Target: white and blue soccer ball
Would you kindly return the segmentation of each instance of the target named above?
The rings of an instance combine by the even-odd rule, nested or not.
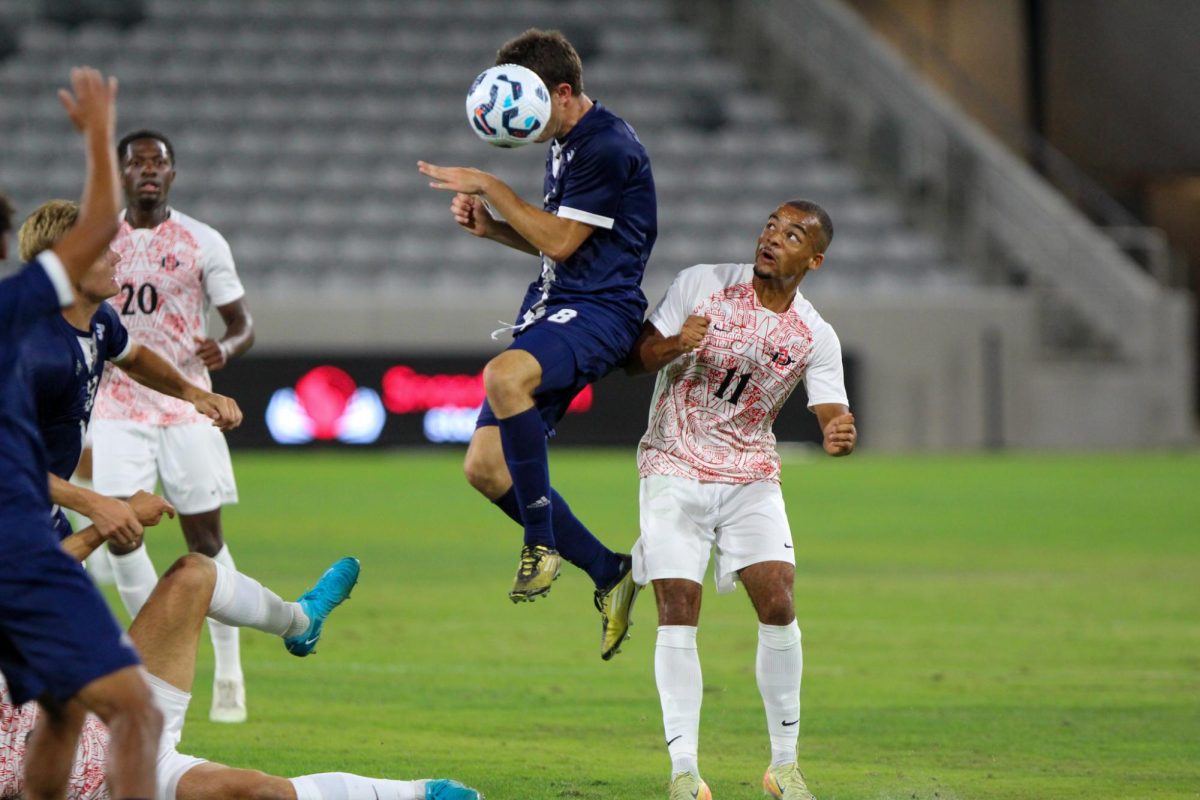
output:
[[[495,146],[508,148],[520,146],[536,140],[544,131],[550,117],[551,107],[550,96],[542,80],[531,69],[513,64],[502,64],[487,69],[474,80],[467,94],[466,111],[472,130],[484,141]]]

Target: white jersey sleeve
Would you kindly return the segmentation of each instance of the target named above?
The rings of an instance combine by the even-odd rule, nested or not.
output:
[[[807,395],[809,408],[821,404],[839,404],[850,406],[845,388],[841,347],[839,339],[830,325],[822,323],[814,332],[814,342],[807,368],[804,374],[804,382]]]
[[[237,274],[230,246],[222,235],[209,228],[210,238],[203,250],[204,258],[202,265],[202,280],[206,297],[211,305],[219,307],[240,300],[245,294],[245,290]]]
[[[648,321],[665,337],[675,336],[681,331],[684,323],[693,313],[707,294],[703,289],[708,288],[709,292],[721,287],[720,280],[713,277],[718,273],[722,275],[730,270],[721,270],[713,265],[699,264],[686,269],[679,273],[657,305],[649,315]],[[722,267],[738,265],[719,265]]]

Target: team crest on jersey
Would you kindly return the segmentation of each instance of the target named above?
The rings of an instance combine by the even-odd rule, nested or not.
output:
[[[160,263],[162,268],[170,270],[175,270],[179,268],[180,264],[178,257],[174,254],[169,254],[160,258]]]

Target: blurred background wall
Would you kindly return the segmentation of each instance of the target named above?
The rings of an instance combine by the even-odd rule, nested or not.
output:
[[[0,184],[25,214],[48,196],[77,196],[81,175],[79,150],[53,95],[73,63],[90,63],[121,77],[120,130],[154,127],[173,137],[179,164],[172,205],[220,229],[233,247],[260,333],[253,352],[215,381],[224,392],[256,398],[248,409],[263,424],[231,440],[249,445],[269,442],[268,416],[292,442],[453,440],[468,431],[478,369],[502,345],[487,334],[513,315],[537,262],[454,230],[446,196],[427,189],[415,160],[476,166],[499,174],[529,200],[539,196],[544,149],[497,151],[477,141],[465,123],[461,98],[502,41],[533,25],[563,28],[584,57],[586,91],[632,122],[651,154],[659,192],[660,235],[644,283],[653,304],[677,271],[696,262],[750,261],[761,221],[782,201],[804,196],[829,208],[838,231],[826,264],[801,287],[838,331],[852,366],[851,397],[866,447],[890,450],[1187,446],[1193,444],[1196,403],[1193,292],[1197,163],[1192,88],[1200,60],[1188,45],[1197,7],[1183,0],[1144,4],[1114,0],[614,0],[602,3],[567,0],[92,0],[86,3],[0,0],[0,110],[5,121]],[[644,420],[651,382],[617,375],[600,382],[559,441],[632,444]],[[782,440],[815,436],[798,397],[779,424]],[[313,421],[317,396],[336,396],[342,418]]]

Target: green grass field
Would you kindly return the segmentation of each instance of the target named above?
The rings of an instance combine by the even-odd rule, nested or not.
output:
[[[798,611],[805,651],[801,760],[820,800],[863,798],[1198,798],[1200,790],[1200,454],[880,458],[861,453],[847,460],[797,456],[784,463],[784,487],[796,542]],[[226,534],[239,566],[289,598],[299,593],[336,557],[351,553],[363,559],[362,579],[351,601],[334,615],[315,658],[288,657],[278,640],[250,630],[241,634],[251,720],[238,727],[207,722],[212,658],[206,635],[182,752],[286,775],[338,770],[385,777],[455,776],[498,800],[665,798],[669,770],[653,673],[654,609],[649,594],[638,602],[632,639],[609,664],[598,659],[598,623],[587,578],[568,567],[547,600],[517,608],[506,597],[519,549],[519,531],[461,480],[458,452],[342,454],[236,454],[242,504],[227,511]],[[756,624],[744,592],[718,597],[709,581],[699,635],[705,685],[699,762],[716,800],[756,798],[769,750],[754,674]],[[610,546],[627,550],[637,535],[637,477],[631,452],[558,450],[551,455],[554,484]],[[160,571],[183,549],[175,522],[152,534],[151,550]]]

